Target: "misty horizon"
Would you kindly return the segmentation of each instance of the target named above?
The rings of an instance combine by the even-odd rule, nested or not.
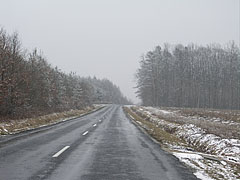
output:
[[[41,50],[48,61],[52,66],[56,66],[64,72],[75,72],[80,76],[85,77],[90,76],[102,79],[107,78],[120,87],[124,95],[133,100],[135,103],[140,101],[135,94],[135,88],[134,75],[139,65],[140,57],[157,46],[163,46],[164,42],[171,45],[180,44],[187,45],[191,43],[205,46],[214,43],[225,45],[232,40],[239,46],[239,1],[235,0],[227,0],[195,1],[185,0],[180,2],[172,0],[168,1],[115,1],[105,0],[100,2],[91,0],[86,2],[73,0],[69,1],[28,1],[30,0],[21,1],[11,0],[3,3],[0,9],[0,25],[10,33],[17,31],[24,47],[29,50],[36,48]]]

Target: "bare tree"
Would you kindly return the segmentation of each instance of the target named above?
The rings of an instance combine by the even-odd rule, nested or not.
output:
[[[137,94],[144,105],[161,106],[191,107],[210,108],[216,108],[239,109],[240,81],[240,52],[238,47],[232,42],[225,48],[220,47],[222,46],[216,44],[205,47],[191,44],[185,47],[180,44],[173,47],[171,52],[169,49],[169,45],[165,45],[163,51],[158,45],[154,50],[147,53],[146,56],[143,56],[140,62],[140,67],[137,71],[136,75],[137,89]]]

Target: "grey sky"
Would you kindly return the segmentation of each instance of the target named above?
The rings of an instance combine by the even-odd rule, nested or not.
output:
[[[1,4],[0,9],[0,23],[10,34],[14,31],[18,31],[24,47],[31,49],[36,47],[42,50],[50,63],[66,72],[74,71],[81,76],[95,75],[100,78],[107,78],[111,80],[120,87],[123,93],[127,96],[136,101],[133,88],[135,85],[133,81],[134,74],[138,66],[139,58],[142,54],[152,49],[157,45],[161,45],[166,42],[174,44],[179,43],[187,44],[191,42],[199,44],[219,43],[224,44],[233,39],[239,45],[239,0],[6,0],[0,0]]]

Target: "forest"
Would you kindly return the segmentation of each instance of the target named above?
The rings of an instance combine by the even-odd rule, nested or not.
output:
[[[129,100],[123,96],[119,88],[110,81],[106,79],[100,80],[100,79],[88,77],[88,78],[81,77],[72,72],[70,73],[65,73],[56,67],[55,68],[50,65],[42,53],[35,49],[32,53],[23,48],[17,33],[9,34],[2,28],[0,30],[0,117],[19,118],[30,117],[34,115],[41,115],[54,112],[60,112],[75,109],[80,109],[93,104],[94,103],[103,103],[130,104]]]
[[[143,105],[152,106],[180,107],[201,108],[230,109],[240,109],[240,51],[238,46],[234,42],[230,42],[224,46],[217,44],[213,44],[205,46],[201,46],[193,44],[186,46],[180,44],[176,45],[164,44],[162,49],[159,45],[153,50],[148,52],[140,58],[140,66],[135,74],[137,94],[142,101]]]

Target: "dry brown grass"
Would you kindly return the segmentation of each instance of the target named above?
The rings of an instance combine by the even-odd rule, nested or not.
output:
[[[240,111],[234,110],[235,111],[227,110],[220,110],[200,109],[180,108],[160,108],[166,110],[173,111],[174,113],[169,115],[159,114],[151,114],[154,116],[160,119],[162,119],[169,122],[176,123],[182,125],[187,123],[189,124],[193,124],[203,129],[208,133],[210,134],[214,134],[222,138],[233,138],[240,139],[240,123],[238,123],[240,118]],[[138,109],[133,107],[132,109],[135,111]]]
[[[132,119],[138,123],[139,122],[140,122],[142,127],[147,131],[147,133],[163,145],[167,143],[167,144],[178,145],[183,145],[186,143],[181,139],[180,139],[174,135],[172,130],[166,131],[166,129],[164,129],[164,127],[155,126],[157,125],[149,121],[147,116],[145,116],[142,114],[140,115],[126,107],[124,107],[124,111],[128,114],[132,116],[135,119]]]
[[[240,123],[240,111],[238,110],[220,110],[202,109],[190,109],[186,108],[188,109],[179,109],[179,112],[184,116],[194,116],[206,118],[211,119],[220,119],[224,121],[233,121],[239,123]]]
[[[95,110],[99,108],[89,107],[87,107],[87,108],[80,110],[75,110],[67,111],[59,113],[55,113],[37,117],[20,120],[12,120],[6,123],[4,123],[0,124],[0,134],[4,135],[14,133],[23,131],[36,128],[41,126],[53,124],[59,122],[63,120],[70,119],[74,117],[77,117]]]
[[[163,146],[165,150],[171,152],[171,145],[179,145],[186,148],[186,150],[188,146],[191,150],[194,150],[200,152],[206,153],[204,145],[196,144],[192,145],[192,143],[188,144],[181,139],[177,138],[174,134],[174,128],[169,127],[171,128],[167,129],[163,124],[161,127],[156,127],[156,122],[152,119],[150,119],[148,114],[137,110],[139,109],[135,107],[131,107],[131,109],[125,107],[125,112],[133,116],[134,120],[142,123],[142,128],[143,126],[150,135],[164,145],[167,142],[166,146]],[[189,110],[188,113],[193,113],[190,119],[188,114],[181,118],[180,113],[174,114],[176,113],[170,114],[152,114],[150,115],[168,122],[173,123],[181,124],[192,123],[196,124],[199,123],[198,126],[203,127],[208,130],[216,133],[226,137],[226,134],[230,134],[232,132],[225,132],[230,130],[231,126],[224,124],[220,123],[212,122],[208,120],[198,121],[192,119],[196,119],[195,111],[194,113]],[[188,160],[193,164],[200,169],[205,171],[208,175],[214,179],[229,179],[228,176],[223,176],[223,173],[229,172],[234,174],[233,178],[234,177],[239,177],[240,168],[238,164],[229,162],[227,166],[228,168],[226,171],[222,172],[222,166],[221,162],[213,159],[204,158],[199,165],[192,160]],[[206,164],[206,169],[202,169],[202,163]],[[238,129],[236,127],[232,127],[234,132]],[[173,110],[176,112],[178,109]],[[206,115],[203,119],[207,117]]]
[[[240,110],[229,110],[217,109],[191,108],[170,107],[169,107],[160,107],[160,109],[165,110],[167,110],[177,112],[181,115],[187,117],[196,117],[208,119],[219,119],[223,121],[231,121],[235,122],[240,123]]]

